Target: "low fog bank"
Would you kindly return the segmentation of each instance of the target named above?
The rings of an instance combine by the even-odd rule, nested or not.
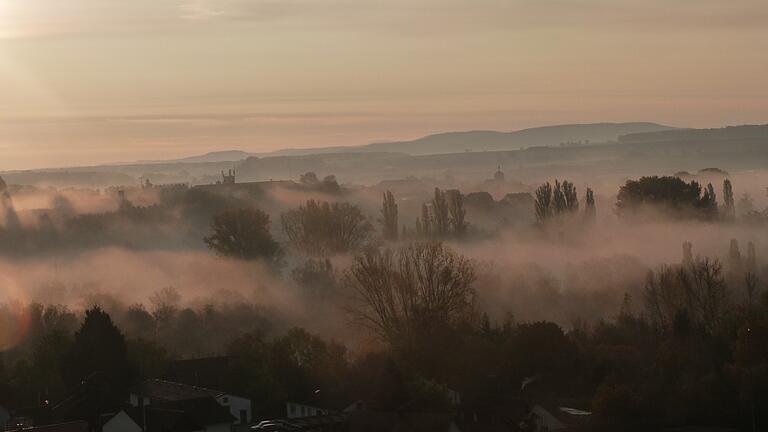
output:
[[[725,178],[733,180],[738,220],[711,221],[678,219],[662,212],[647,211],[642,218],[620,218],[616,205],[617,191],[626,178],[579,174],[573,181],[582,206],[577,216],[546,225],[539,222],[534,209],[535,188],[553,178],[541,178],[524,183],[499,169],[485,180],[410,178],[381,182],[373,187],[339,184],[334,176],[303,175],[299,181],[223,184],[199,187],[184,185],[146,185],[99,190],[38,188],[10,185],[3,199],[3,224],[0,230],[0,301],[10,304],[36,303],[64,305],[79,312],[97,303],[119,318],[137,305],[156,315],[168,301],[177,310],[187,309],[203,314],[209,305],[226,314],[236,314],[233,308],[246,307],[254,317],[242,332],[254,326],[267,333],[302,325],[325,337],[343,339],[348,346],[359,348],[369,346],[371,338],[360,326],[351,326],[347,307],[351,293],[342,280],[359,249],[332,253],[327,268],[311,268],[303,280],[300,274],[313,256],[299,246],[293,245],[283,226],[282,216],[312,200],[352,204],[371,228],[365,247],[398,246],[398,241],[381,239],[382,194],[392,190],[399,212],[400,243],[436,238],[418,231],[425,207],[429,213],[436,188],[462,192],[468,225],[462,238],[444,237],[453,249],[474,261],[478,278],[474,285],[480,307],[494,322],[551,320],[568,328],[578,322],[613,318],[628,296],[637,312],[642,309],[646,274],[661,265],[681,263],[683,242],[692,242],[693,254],[718,259],[727,268],[731,255],[731,240],[736,240],[744,257],[750,242],[754,243],[760,279],[767,280],[768,226],[764,218],[766,172],[754,171],[731,174],[712,169],[678,175],[689,180],[714,183],[721,203],[720,186]],[[283,249],[279,267],[265,261],[247,261],[222,257],[207,249],[203,238],[211,233],[213,219],[224,211],[241,208],[258,209],[269,216],[268,232]],[[596,188],[593,220],[583,217],[587,187]],[[733,286],[734,295],[741,296],[741,286]],[[744,218],[751,210],[758,219]]]
[[[0,304],[4,305],[2,314],[20,314],[27,304],[60,305],[77,314],[97,305],[112,315],[117,323],[122,324],[130,337],[149,337],[136,329],[136,311],[151,314],[157,321],[170,312],[173,316],[165,319],[183,320],[185,315],[196,321],[211,313],[223,315],[221,319],[228,332],[204,344],[209,350],[201,352],[186,350],[199,349],[199,345],[185,346],[184,338],[178,338],[173,345],[178,353],[185,356],[221,354],[231,339],[252,330],[269,336],[282,335],[292,327],[306,327],[328,338],[342,338],[354,345],[366,342],[365,336],[350,329],[342,309],[343,302],[330,299],[330,295],[309,292],[301,287],[288,275],[284,277],[264,264],[223,258],[204,252],[139,251],[119,248],[105,248],[73,255],[38,258],[0,259]]]
[[[202,252],[164,252],[160,251],[144,252],[125,249],[109,248],[68,256],[53,257],[45,259],[30,259],[4,260],[0,262],[2,272],[17,288],[11,292],[24,294],[28,300],[41,302],[45,301],[79,307],[87,307],[92,299],[103,295],[114,297],[114,301],[126,304],[146,302],[153,294],[165,287],[175,287],[188,303],[202,302],[221,303],[246,301],[269,304],[288,304],[287,292],[276,285],[280,280],[258,264],[218,258]]]
[[[510,313],[518,321],[553,321],[567,327],[579,320],[592,321],[616,317],[627,293],[632,298],[636,312],[641,312],[647,272],[663,265],[680,264],[683,259],[683,242],[692,242],[694,255],[716,259],[728,267],[731,239],[738,242],[742,256],[746,257],[749,241],[755,244],[758,268],[763,276],[768,275],[765,258],[768,254],[768,227],[729,225],[699,222],[644,222],[630,223],[613,218],[605,218],[595,225],[563,227],[546,233],[508,229],[494,239],[457,246],[461,252],[479,262],[480,278],[477,284],[482,307],[496,320],[502,320]],[[742,286],[737,286],[735,296],[742,297]]]
[[[142,304],[150,313],[169,300],[178,309],[202,310],[209,305],[224,311],[239,305],[252,305],[258,313],[260,330],[277,333],[293,326],[304,326],[325,337],[345,340],[349,346],[360,348],[371,341],[362,330],[350,325],[345,309],[351,294],[339,281],[351,261],[351,256],[337,256],[332,262],[337,281],[320,288],[320,294],[297,282],[291,273],[303,265],[305,258],[290,258],[279,271],[264,264],[217,257],[206,251],[143,251],[120,248],[104,248],[68,255],[0,259],[0,272],[3,276],[1,302],[60,304],[79,312],[97,303],[119,318],[129,307]],[[513,317],[517,321],[551,320],[569,328],[576,322],[609,319],[617,314],[626,294],[630,295],[638,312],[642,307],[646,273],[662,264],[676,264],[682,262],[682,245],[686,240],[693,244],[695,254],[715,258],[727,264],[731,239],[736,239],[745,255],[748,241],[755,242],[759,268],[764,270],[768,247],[762,240],[768,237],[768,228],[695,222],[661,222],[632,224],[610,219],[594,225],[564,227],[551,231],[506,229],[497,238],[450,244],[453,248],[476,263],[478,279],[475,284],[480,309],[497,322]]]

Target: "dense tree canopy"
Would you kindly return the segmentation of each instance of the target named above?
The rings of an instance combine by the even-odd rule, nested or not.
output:
[[[359,207],[346,202],[341,203],[310,200],[298,208],[285,212],[281,216],[283,230],[290,241],[297,250],[312,255],[318,256],[349,252],[362,246],[368,238],[373,228],[368,220]]]
[[[554,189],[549,182],[540,185],[536,190],[535,195],[534,206],[537,222],[544,223],[556,219],[561,221],[578,213],[579,207],[579,203],[577,190],[574,184],[567,180],[560,181],[556,179]],[[587,199],[589,200],[591,191],[588,191]],[[589,203],[587,210],[589,213]]]
[[[435,187],[433,197],[429,203],[423,203],[421,209],[421,217],[417,218],[416,223],[416,236],[422,239],[426,239],[444,240],[452,237],[456,238],[460,238],[465,236],[469,227],[466,217],[466,209],[464,203],[464,196],[459,190],[455,189],[444,191]]]
[[[537,221],[541,223],[551,218],[552,212],[553,191],[551,184],[548,182],[538,187],[535,192],[535,209]]]
[[[723,182],[723,217],[727,220],[731,220],[735,219],[736,213],[735,201],[734,196],[733,188],[732,184],[730,180],[726,178]]]
[[[66,383],[71,386],[89,380],[94,379],[104,386],[104,394],[116,399],[120,399],[134,377],[134,369],[128,361],[125,337],[113,322],[110,316],[97,306],[86,311],[84,320],[79,330],[75,332],[73,341],[70,349],[64,360],[64,378]]]
[[[655,176],[642,177],[638,180],[628,180],[625,185],[620,188],[617,198],[617,207],[620,214],[627,215],[645,209],[653,208],[663,211],[671,212],[679,216],[684,216],[706,218],[711,218],[716,215],[717,210],[716,197],[710,184],[704,191],[697,181],[686,182],[678,177],[666,176],[661,177]]]
[[[233,257],[246,260],[260,258],[271,260],[278,259],[281,255],[281,250],[279,245],[273,238],[269,230],[270,218],[266,213],[257,209],[242,208],[234,210],[227,210],[215,216],[211,227],[213,233],[204,239],[208,247],[223,256]]]

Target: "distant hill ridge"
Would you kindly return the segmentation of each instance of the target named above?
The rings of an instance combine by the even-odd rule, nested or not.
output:
[[[189,163],[212,162],[224,162],[241,160],[254,155],[253,153],[236,150],[231,150],[227,151],[222,151],[212,152],[202,155],[189,157],[176,160],[178,162]]]
[[[562,143],[595,143],[617,141],[619,137],[637,133],[667,131],[677,129],[672,127],[648,122],[569,124],[538,127],[509,132],[482,130],[438,133],[413,140],[403,141],[380,142],[356,146],[340,146],[300,149],[284,149],[266,153],[252,153],[241,151],[222,151],[165,162],[197,163],[235,161],[244,159],[248,157],[285,156],[332,153],[389,152],[417,155],[440,154],[465,152],[517,150],[522,148],[538,146],[556,146]]]
[[[593,143],[615,141],[621,136],[634,133],[672,130],[676,128],[653,123],[643,122],[633,122],[629,123],[604,123],[559,125],[531,128],[510,132],[486,131],[453,132],[436,134],[410,141],[375,143],[363,146],[367,150],[400,152],[415,155],[446,153],[454,153],[466,151],[486,151],[513,150],[536,146],[551,146],[569,142]]]
[[[623,144],[675,141],[720,141],[754,139],[764,139],[768,140],[768,124],[763,125],[752,125],[730,126],[720,128],[700,129],[681,129],[628,134],[620,137],[619,142]]]

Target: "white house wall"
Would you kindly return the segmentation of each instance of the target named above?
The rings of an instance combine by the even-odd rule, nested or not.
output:
[[[240,424],[240,410],[246,410],[246,423],[252,422],[251,405],[251,400],[230,395],[223,395],[216,398],[217,402],[221,405],[229,408],[231,414],[237,419],[234,423],[236,424]]]

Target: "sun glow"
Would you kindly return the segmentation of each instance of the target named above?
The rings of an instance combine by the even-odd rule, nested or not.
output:
[[[0,320],[0,352],[16,346],[24,340],[28,333],[30,321],[29,310],[27,306],[29,300],[25,291],[19,287],[16,281],[6,276],[0,275],[0,308],[5,309]]]
[[[30,26],[24,24],[23,12],[24,0],[0,0],[0,41],[6,39],[13,39],[21,37],[25,37],[34,35]]]
[[[51,23],[45,24],[47,15],[45,5],[39,2],[30,2],[27,0],[0,0],[0,40],[21,38],[37,36],[53,30],[49,28]]]
[[[0,39],[11,37],[10,20],[10,0],[0,0]]]

